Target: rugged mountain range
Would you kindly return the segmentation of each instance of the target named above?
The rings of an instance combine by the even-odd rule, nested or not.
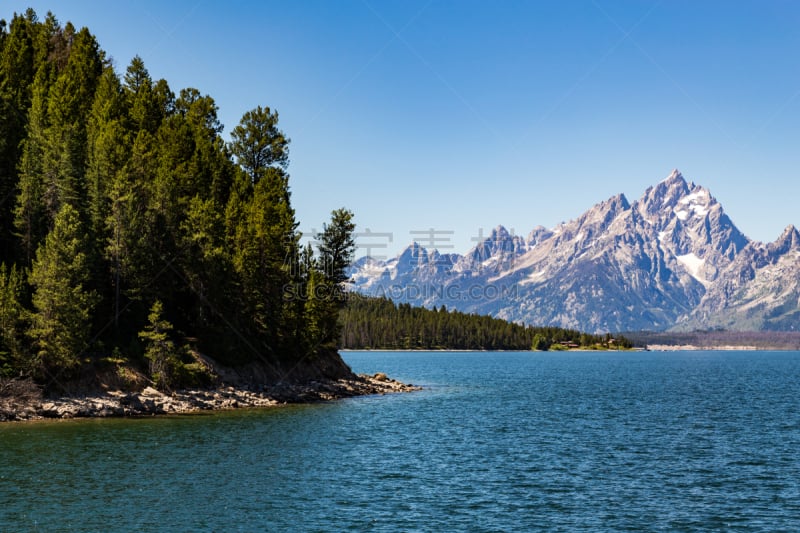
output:
[[[578,218],[551,229],[537,227],[526,237],[513,235],[501,226],[465,255],[441,254],[415,243],[387,262],[364,257],[351,267],[351,290],[428,307],[444,305],[466,312],[475,312],[535,325],[552,325],[594,332],[648,330],[720,328],[746,330],[800,330],[800,232],[790,225],[774,243],[765,244],[748,239],[733,223],[707,189],[687,182],[676,169],[663,182],[647,189],[640,199],[631,203],[621,194],[594,206]]]

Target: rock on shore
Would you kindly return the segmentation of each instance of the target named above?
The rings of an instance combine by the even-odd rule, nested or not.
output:
[[[357,374],[354,378],[322,381],[311,381],[305,384],[286,384],[258,389],[224,386],[208,390],[178,390],[167,394],[149,387],[137,392],[110,391],[95,395],[85,395],[72,397],[46,398],[29,390],[24,394],[0,395],[0,421],[26,420],[52,418],[144,416],[196,412],[200,411],[266,407],[292,403],[310,403],[364,395],[383,394],[421,390],[417,386],[401,383],[381,373],[373,376]]]

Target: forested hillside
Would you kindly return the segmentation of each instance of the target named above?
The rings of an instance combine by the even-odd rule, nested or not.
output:
[[[431,310],[402,303],[398,305],[385,298],[366,297],[349,292],[347,304],[341,312],[343,326],[341,343],[343,348],[356,349],[457,349],[480,350],[540,350],[573,348],[628,348],[632,345],[623,337],[592,335],[573,330],[551,327],[535,327],[525,326],[486,316],[447,310],[443,307]]]
[[[277,111],[258,106],[244,115],[225,143],[213,98],[191,87],[174,91],[165,79],[153,80],[138,56],[119,74],[90,31],[29,10],[0,25],[0,309],[0,377],[31,377],[50,388],[57,388],[100,365],[115,365],[120,373],[128,366],[143,369],[163,389],[203,379],[204,370],[195,354],[203,352],[228,365],[258,364],[271,379],[284,379],[313,365],[320,373],[346,370],[336,354],[338,310],[343,301],[340,285],[353,252],[353,215],[343,208],[335,211],[320,237],[318,250],[301,249],[287,172],[289,140],[279,128]]]

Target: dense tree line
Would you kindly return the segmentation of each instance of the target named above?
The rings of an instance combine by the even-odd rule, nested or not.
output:
[[[354,250],[352,213],[337,209],[319,237],[319,249],[301,248],[287,174],[289,140],[278,127],[278,112],[262,106],[246,113],[225,143],[214,100],[190,87],[174,93],[165,80],[153,80],[140,57],[134,57],[121,77],[88,29],[60,24],[50,12],[43,21],[30,9],[0,25],[0,376],[29,376],[52,388],[75,377],[86,366],[108,357],[149,368],[156,383],[166,388],[192,380],[193,352],[206,352],[225,364],[261,363],[279,377],[302,361],[332,353],[340,336],[336,320],[344,299],[340,283]]]
[[[541,350],[575,348],[630,348],[630,344],[623,336],[612,339],[611,335],[594,335],[556,327],[537,327],[525,326],[492,317],[446,310],[443,306],[437,309],[418,308],[405,303],[397,305],[388,299],[367,297],[351,293],[341,313],[343,325],[341,343],[342,347],[352,349],[459,349],[482,350]]]

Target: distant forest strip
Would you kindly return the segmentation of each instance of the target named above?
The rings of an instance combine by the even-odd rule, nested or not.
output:
[[[573,330],[554,327],[537,327],[525,326],[492,317],[446,310],[443,306],[437,309],[429,309],[412,306],[406,303],[397,304],[386,298],[367,297],[349,292],[347,304],[341,311],[342,334],[340,345],[348,349],[437,349],[492,350],[540,350],[577,348],[598,349],[631,348],[631,342],[624,337],[607,335],[593,335]]]
[[[770,331],[752,331],[748,332],[715,330],[709,331],[679,332],[627,332],[623,334],[637,347],[645,347],[649,345],[682,346],[690,345],[699,348],[711,349],[721,347],[747,347],[766,350],[800,350],[800,332]]]

